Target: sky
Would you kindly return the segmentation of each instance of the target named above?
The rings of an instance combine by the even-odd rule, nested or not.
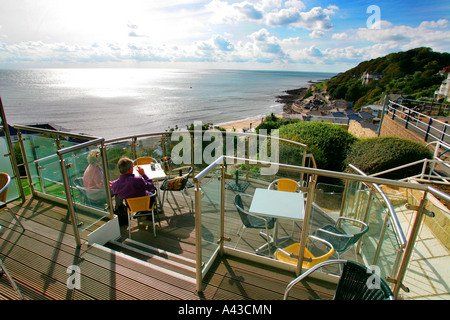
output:
[[[343,72],[365,61],[392,53],[423,46],[429,47],[438,52],[450,52],[450,0],[411,1],[375,0],[371,1],[267,0],[190,0],[4,0],[0,0],[0,69],[32,68],[125,67],[197,68],[334,72]]]

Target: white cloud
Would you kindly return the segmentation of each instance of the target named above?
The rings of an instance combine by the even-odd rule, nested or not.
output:
[[[420,25],[419,27],[422,28],[444,28],[448,26],[449,22],[447,19],[441,19],[437,21],[423,21]]]
[[[323,31],[319,30],[314,30],[310,33],[309,37],[314,39],[315,38],[320,38],[324,37],[325,33]]]
[[[285,2],[285,6],[288,7],[293,7],[299,9],[297,10],[302,10],[306,9],[306,6],[302,1],[298,0],[289,0]]]
[[[204,7],[213,15],[209,20],[211,23],[218,24],[235,23],[239,21],[252,20],[258,20],[262,19],[263,15],[263,11],[255,5],[249,2],[245,1],[238,3],[230,4],[224,1],[217,0],[213,0]]]
[[[376,43],[387,43],[392,45],[396,45],[399,49],[404,50],[422,46],[426,46],[445,51],[445,48],[448,48],[450,44],[450,30],[439,30],[448,24],[448,20],[442,19],[438,21],[424,21],[416,28],[404,25],[395,26],[390,23],[385,22],[381,24],[382,28],[378,29],[371,29],[361,28],[357,30],[357,35],[360,40]]]
[[[267,29],[263,28],[258,31],[250,35],[249,38],[253,40],[253,43],[251,43],[252,50],[254,55],[254,59],[259,62],[267,63],[275,61],[283,61],[286,57],[285,53],[282,46],[282,41],[275,36],[271,35]],[[291,40],[297,39],[299,38],[292,38]]]
[[[348,34],[345,32],[341,32],[343,33],[336,33],[332,35],[332,38],[338,40],[343,40],[348,38]]]
[[[261,7],[264,12],[269,12],[276,9],[281,8],[283,4],[283,0],[262,0],[261,3]]]
[[[269,13],[267,16],[267,23],[268,25],[277,26],[283,26],[292,24],[297,23],[300,19],[300,13],[298,9],[294,7],[292,7],[285,9],[281,9],[280,11],[276,12]]]
[[[246,1],[239,4],[234,5],[235,10],[236,10],[240,13],[242,17],[247,18],[251,20],[260,20],[263,16],[263,12],[255,7],[254,5]]]
[[[300,11],[297,7],[288,7],[290,8],[282,9],[277,12],[272,12],[267,14],[266,21],[268,25],[275,26],[285,26],[290,25],[303,28],[310,30],[329,30],[333,28],[333,25],[330,18],[330,15],[334,14],[338,7],[333,7],[328,9],[324,9],[320,7],[313,7],[310,11],[304,12]]]

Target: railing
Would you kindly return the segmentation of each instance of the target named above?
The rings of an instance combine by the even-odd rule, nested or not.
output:
[[[398,295],[414,246],[423,217],[428,192],[441,199],[450,200],[449,196],[430,186],[406,182],[378,178],[357,174],[334,172],[311,168],[228,157],[222,156],[195,177],[197,237],[197,269],[197,283],[201,285],[201,280],[212,260],[208,260],[223,252],[286,269],[302,273],[303,256],[299,255],[297,266],[278,261],[272,256],[260,251],[257,254],[252,246],[244,242],[235,247],[237,240],[236,232],[240,225],[233,202],[234,195],[239,192],[227,187],[226,174],[227,163],[239,161],[256,167],[275,166],[279,167],[281,172],[290,172],[300,176],[310,176],[306,189],[307,199],[305,207],[305,217],[301,226],[296,225],[292,240],[305,246],[305,239],[321,226],[334,221],[339,215],[355,217],[367,221],[372,230],[362,238],[362,245],[358,246],[362,259],[366,264],[378,266],[382,276],[394,283],[393,292]],[[416,211],[408,238],[406,238],[388,197],[379,186],[386,186],[422,192],[422,197]],[[256,188],[268,188],[268,181],[255,170],[248,177],[245,193],[252,194]],[[345,182],[345,186],[341,186],[342,192],[330,191],[317,181],[324,178],[337,178]],[[330,202],[320,198],[324,195],[336,198],[334,206],[330,207]],[[332,275],[337,270],[324,270],[325,274]],[[286,235],[291,235],[291,231],[286,229]],[[298,251],[303,252],[304,246]],[[281,177],[277,175],[271,179]]]
[[[112,216],[111,198],[106,196],[95,204],[86,201],[82,190],[83,186],[76,185],[75,180],[82,177],[87,165],[87,155],[91,149],[102,149],[103,139],[57,131],[24,126],[14,126],[18,131],[18,142],[20,146],[23,160],[31,193],[35,196],[47,199],[68,206],[68,213],[67,220],[71,222],[74,230],[74,234],[77,245],[81,244],[79,231],[87,229],[106,216]],[[108,181],[105,163],[101,167],[105,175],[104,181]],[[105,195],[109,190],[109,185],[105,183],[104,188]]]
[[[120,158],[125,156],[134,159],[141,156],[150,156],[160,159],[164,156],[172,156],[173,165],[192,165],[198,172],[218,155],[222,153],[254,158],[266,153],[266,158],[271,156],[271,146],[276,146],[273,156],[287,163],[313,163],[310,155],[306,156],[306,145],[282,139],[247,133],[237,133],[217,131],[174,131],[132,136],[106,141],[100,138],[24,126],[14,126],[18,131],[19,142],[31,192],[35,196],[45,198],[68,206],[69,217],[73,224],[77,245],[80,244],[79,231],[87,229],[106,216],[112,216],[113,207],[108,182],[120,177],[116,164]],[[83,183],[83,175],[88,165],[87,158],[90,152],[97,149],[100,151],[100,167],[103,174],[104,188],[98,190],[96,199],[92,199],[92,190],[85,190]],[[237,180],[241,175],[240,164],[236,163],[233,169]],[[223,142],[215,145],[215,139]],[[261,142],[268,139],[267,143]]]
[[[80,241],[78,234],[79,230],[112,213],[111,199],[107,182],[115,179],[119,175],[116,168],[117,160],[124,155],[133,158],[146,155],[159,158],[169,155],[177,164],[192,165],[199,173],[195,178],[196,220],[198,260],[198,285],[216,255],[224,252],[248,257],[301,273],[303,259],[302,254],[296,266],[277,261],[271,256],[257,255],[247,247],[228,245],[228,241],[233,241],[238,227],[232,196],[238,192],[251,192],[252,188],[266,188],[275,178],[286,177],[301,181],[303,189],[307,196],[303,226],[295,225],[290,236],[305,246],[305,239],[324,223],[334,223],[336,217],[342,215],[358,217],[370,223],[373,234],[368,234],[357,248],[366,264],[377,264],[385,276],[395,282],[394,293],[398,294],[424,214],[428,193],[450,202],[448,195],[432,187],[411,183],[355,174],[326,171],[314,168],[313,156],[307,155],[305,145],[282,139],[246,133],[234,133],[217,131],[167,132],[127,137],[106,141],[102,139],[28,127],[16,126],[19,131],[20,142],[28,177],[33,194],[68,205],[69,212],[78,246]],[[378,187],[385,185],[423,192],[422,198],[415,204],[417,212],[406,243],[388,198]],[[98,148],[101,152],[102,166],[105,184],[105,196],[102,206],[85,201],[74,181],[82,175],[87,166],[87,153]],[[397,251],[393,259],[380,253],[389,247]],[[340,179],[345,183],[336,186],[323,182],[328,178]],[[85,213],[92,215],[83,222],[80,216]],[[370,220],[383,221],[377,226]],[[332,275],[336,270],[323,270]]]
[[[416,132],[424,137],[424,141],[433,140],[441,141],[441,143],[446,145],[447,149],[450,149],[450,139],[449,130],[450,124],[436,119],[417,111],[392,101],[389,101],[385,109],[386,115],[390,115],[392,119],[404,123],[405,127],[416,131]]]
[[[386,277],[394,278],[398,271],[399,265],[405,248],[407,244],[407,240],[394,208],[386,194],[378,184],[373,184],[369,185],[366,182],[360,183],[368,187],[365,191],[362,187],[358,190],[368,193],[362,217],[362,221],[366,222],[372,230],[375,228],[381,229],[377,237],[369,237],[369,240],[377,240],[371,243],[374,245],[372,252],[369,245],[364,246],[364,251],[366,259],[368,265],[377,265],[382,251],[384,251],[383,256],[382,274]],[[363,176],[367,176],[366,174],[351,164],[349,166],[349,172],[353,171]],[[370,220],[368,219],[376,215],[383,219],[376,222]],[[368,240],[364,242],[368,245]],[[389,260],[390,256],[394,260]],[[386,271],[390,269],[390,274]]]

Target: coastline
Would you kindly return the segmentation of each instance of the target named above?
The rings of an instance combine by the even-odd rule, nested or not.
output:
[[[276,102],[283,104],[283,114],[275,114],[275,116],[281,118],[293,113],[292,106],[296,101],[302,100],[310,88],[302,87],[302,88],[287,90],[283,92],[286,94],[276,96]],[[226,130],[227,131],[237,131],[241,132],[244,131],[253,130],[269,115],[264,115],[266,116],[257,117],[250,119],[240,120],[214,125]]]
[[[243,130],[247,130],[254,129],[262,122],[264,118],[268,116],[268,115],[261,117],[252,119],[244,120],[238,120],[234,122],[231,122],[223,124],[218,124],[214,126],[216,126],[224,129],[227,131],[232,131],[234,130],[238,132],[242,132]],[[283,117],[286,115],[284,114],[274,114],[278,117]]]

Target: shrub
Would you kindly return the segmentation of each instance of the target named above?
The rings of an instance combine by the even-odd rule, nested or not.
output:
[[[345,165],[352,164],[364,172],[369,175],[426,158],[432,158],[430,151],[424,146],[413,141],[394,137],[381,137],[379,138],[372,138],[360,140],[353,144],[345,161]],[[402,179],[419,173],[422,168],[421,164],[400,170],[384,175],[385,178],[396,179]]]
[[[299,122],[279,127],[279,137],[306,144],[308,153],[312,153],[319,168],[336,171],[342,171],[349,147],[358,139],[339,126],[334,124],[319,122]]]
[[[288,118],[280,118],[275,115],[272,112],[272,114],[266,117],[261,124],[260,124],[255,128],[255,132],[259,134],[261,129],[265,129],[267,134],[269,134],[273,130],[279,129],[282,125],[298,122],[300,120],[296,119],[287,117]]]

